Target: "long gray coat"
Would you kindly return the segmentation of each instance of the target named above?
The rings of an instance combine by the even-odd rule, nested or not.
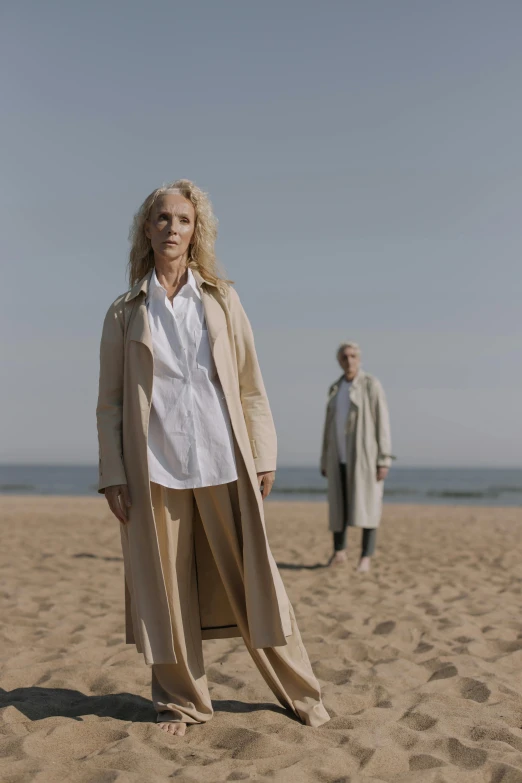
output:
[[[388,406],[382,386],[377,379],[361,370],[354,379],[350,392],[350,409],[346,426],[347,450],[347,491],[348,497],[346,522],[349,526],[375,528],[379,526],[382,511],[383,481],[377,481],[377,466],[389,467],[393,458],[391,454],[391,439]],[[341,532],[345,525],[345,511],[343,502],[336,432],[336,401],[343,375],[329,389],[327,408],[326,412],[321,460],[321,470],[326,473],[328,482],[329,520],[330,531]]]
[[[149,664],[176,663],[166,586],[161,564],[157,534],[151,500],[147,454],[147,440],[153,381],[153,352],[146,303],[150,273],[110,307],[105,319],[100,351],[100,381],[97,414],[100,455],[99,490],[111,485],[128,484],[132,503],[129,523],[121,526],[126,588],[127,642],[134,642]],[[268,543],[264,522],[263,507],[256,473],[275,470],[277,446],[275,429],[257,359],[251,327],[235,290],[223,283],[219,286],[206,282],[195,269],[194,274],[202,296],[213,356],[228,408],[237,450],[238,487],[243,545],[243,578],[250,640],[254,648],[283,646],[291,632],[288,598]],[[199,589],[200,609],[211,629],[203,632],[203,638],[223,638],[221,627],[235,621],[226,593],[215,568],[216,581],[207,580]],[[241,635],[236,627],[225,635]]]

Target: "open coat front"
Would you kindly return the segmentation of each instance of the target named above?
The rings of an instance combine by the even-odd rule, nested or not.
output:
[[[150,273],[112,304],[105,319],[100,350],[100,381],[97,414],[100,455],[99,470],[99,492],[112,485],[128,484],[132,503],[128,525],[120,526],[125,570],[127,642],[136,644],[148,664],[175,663],[172,624],[151,499],[147,455],[147,443],[153,379],[153,352],[146,303]],[[228,408],[235,438],[243,547],[243,575],[250,640],[254,648],[282,646],[291,632],[288,598],[267,541],[261,497],[256,473],[275,470],[277,449],[275,430],[257,359],[251,328],[235,290],[226,284],[210,285],[194,270],[202,298],[213,356]],[[206,567],[206,579],[199,582],[199,603],[205,626],[203,638],[223,638],[223,626],[235,621],[217,570]],[[196,559],[208,560],[208,548],[196,546]],[[240,635],[237,626],[226,630],[226,636]]]
[[[347,484],[347,509],[344,508],[340,475],[336,431],[336,410],[337,396],[343,376],[330,387],[326,413],[321,460],[321,470],[326,473],[328,481],[329,520],[330,531],[339,532],[343,530],[346,522],[349,526],[375,528],[379,526],[382,511],[383,481],[377,481],[377,466],[389,467],[393,458],[391,454],[391,440],[388,407],[383,389],[379,380],[360,370],[352,383],[350,391],[350,408],[346,424]]]

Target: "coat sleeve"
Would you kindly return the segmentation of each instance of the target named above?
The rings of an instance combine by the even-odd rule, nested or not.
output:
[[[105,318],[100,347],[100,366],[98,402],[96,410],[99,447],[99,480],[98,491],[103,492],[106,487],[127,483],[123,461],[122,450],[123,382],[124,356],[124,332],[122,307],[115,303],[110,308]]]
[[[254,343],[252,328],[235,290],[231,286],[228,293],[231,319],[234,337],[241,403],[257,473],[275,471],[277,460],[277,438],[273,419],[263,381]]]
[[[390,424],[389,413],[386,397],[382,385],[375,377],[373,380],[373,403],[378,451],[377,462],[377,467],[390,467],[393,459],[392,453]]]

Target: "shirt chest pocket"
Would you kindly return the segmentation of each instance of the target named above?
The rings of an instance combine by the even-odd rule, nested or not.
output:
[[[208,330],[200,327],[194,330],[194,334],[196,357],[196,368],[207,372],[209,376],[213,376],[215,373],[215,368],[210,345]]]

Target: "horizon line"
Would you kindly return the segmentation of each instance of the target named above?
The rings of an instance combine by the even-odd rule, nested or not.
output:
[[[480,464],[449,464],[396,464],[391,466],[391,469],[395,468],[418,469],[468,469],[513,470],[522,469],[522,464],[502,465]],[[77,462],[9,462],[0,461],[0,468],[5,467],[81,467],[98,469],[97,463]],[[319,470],[317,463],[297,464],[291,464],[288,463],[279,465],[276,469],[288,469],[311,468]]]

